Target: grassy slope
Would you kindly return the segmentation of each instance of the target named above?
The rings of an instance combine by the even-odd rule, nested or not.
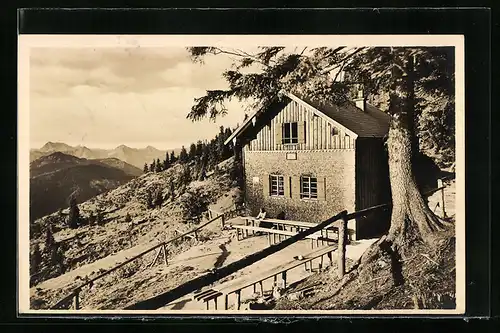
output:
[[[69,270],[73,270],[137,245],[152,245],[163,240],[173,238],[175,230],[186,231],[189,227],[184,223],[179,207],[181,196],[185,189],[181,187],[176,187],[173,200],[169,198],[160,208],[148,209],[145,204],[147,191],[161,190],[164,195],[168,195],[170,180],[177,184],[182,173],[182,166],[177,165],[161,173],[149,173],[135,179],[115,189],[91,199],[79,205],[82,216],[86,216],[100,207],[109,212],[106,216],[107,223],[103,226],[85,226],[74,230],[65,228],[62,219],[55,213],[35,221],[43,228],[40,236],[31,240],[31,244],[39,243],[43,253],[44,243],[44,229],[48,221],[52,221],[56,227],[63,229],[54,234],[56,241],[62,241],[65,257],[65,263],[69,266]],[[43,281],[60,275],[56,267],[50,263],[48,255],[44,253],[44,264],[46,273],[32,289],[32,306],[36,308],[50,305],[58,296],[63,294],[70,286],[62,286],[53,290],[37,290]],[[198,187],[210,195],[214,202],[219,198],[230,191],[232,185],[226,169],[231,167],[232,163],[225,163],[220,173],[214,174],[202,182],[193,181],[189,187]],[[178,244],[175,248],[170,249],[174,254],[190,244]],[[134,227],[130,230],[130,223],[125,223],[125,217],[128,213],[132,218]],[[94,276],[100,272],[96,270],[88,276]]]

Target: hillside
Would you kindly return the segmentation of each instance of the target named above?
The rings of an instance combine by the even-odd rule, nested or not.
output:
[[[64,143],[54,142],[47,142],[45,145],[38,149],[30,149],[30,163],[41,157],[49,155],[55,152],[59,152],[80,158],[91,159],[101,159],[116,158],[141,169],[142,170],[145,163],[149,164],[156,159],[164,160],[167,151],[157,149],[151,146],[139,149],[137,148],[132,148],[125,145],[121,145],[113,149],[102,149],[90,148],[83,146],[71,146]],[[178,149],[173,149],[175,154],[179,154],[180,148]]]
[[[231,191],[233,184],[229,175],[232,163],[221,164],[221,169],[202,181],[193,181],[186,183],[186,176],[195,180],[197,175],[196,168],[181,164],[177,164],[162,172],[145,174],[115,189],[99,195],[78,205],[83,220],[102,211],[103,219],[102,223],[85,225],[76,229],[67,229],[64,219],[65,210],[62,215],[55,213],[36,220],[31,226],[31,247],[38,245],[42,254],[42,259],[38,270],[32,274],[33,291],[42,301],[33,299],[32,305],[43,308],[48,299],[52,300],[63,291],[56,286],[52,291],[38,290],[38,285],[45,286],[44,281],[51,281],[62,273],[66,276],[71,276],[71,271],[108,257],[128,249],[133,253],[165,239],[171,239],[178,230],[182,232],[191,227],[186,224],[186,207],[190,207],[192,200],[206,204],[214,203],[225,195],[238,196],[237,192]],[[45,250],[46,232],[48,224],[52,226],[54,238],[64,253],[63,270],[53,261],[49,249]],[[155,198],[160,193],[163,202],[153,207],[148,207],[148,193],[152,193]],[[188,244],[181,243],[169,249],[169,253],[180,253]],[[96,266],[89,274],[94,277],[105,266]],[[125,220],[128,214],[131,219],[130,223]],[[44,293],[55,293],[50,295]]]
[[[67,207],[67,200],[72,193],[76,194],[77,201],[81,202],[127,182],[142,173],[140,169],[121,161],[115,159],[91,160],[84,159],[62,153],[58,152],[41,157],[30,164],[30,219],[32,220],[54,212],[61,208]]]

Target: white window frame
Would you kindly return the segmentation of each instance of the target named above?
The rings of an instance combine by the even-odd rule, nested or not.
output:
[[[284,176],[282,175],[275,174],[271,174],[269,178],[269,186],[270,196],[277,197],[283,197],[285,193],[284,192]]]
[[[317,200],[318,198],[318,181],[317,177],[309,176],[301,176],[300,179],[300,198],[306,200]],[[315,188],[315,191],[312,191],[313,188]]]
[[[282,143],[283,145],[292,144],[298,144],[299,140],[298,136],[299,136],[298,122],[286,122],[288,123],[283,123],[282,130]],[[285,136],[286,131],[285,130],[286,127],[289,127],[289,130],[290,136],[288,137]],[[296,131],[296,136],[293,136],[293,126],[295,123]]]

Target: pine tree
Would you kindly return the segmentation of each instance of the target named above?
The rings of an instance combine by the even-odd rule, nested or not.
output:
[[[129,213],[127,212],[125,219],[125,222],[131,222],[132,220],[132,219]]]
[[[45,246],[45,250],[47,251],[51,249],[55,243],[55,240],[53,234],[51,225],[48,225],[46,229]]]
[[[159,189],[156,194],[155,202],[154,203],[154,207],[161,207],[162,204],[164,200],[161,189],[160,191]]]
[[[188,160],[188,155],[186,150],[184,146],[183,145],[179,154],[179,161],[182,163],[186,163]]]
[[[31,255],[31,259],[30,272],[31,275],[38,273],[40,266],[40,265],[42,261],[42,257],[38,243],[37,242],[34,246],[33,251]]]
[[[173,165],[177,160],[176,155],[175,157],[175,153],[173,150],[170,155],[170,165]]]
[[[203,149],[204,145],[202,141],[200,140],[199,139],[196,145],[196,156],[201,158],[201,157],[203,153]]]
[[[206,176],[206,167],[204,162],[202,160],[200,163],[201,165],[199,173],[198,180],[201,181],[205,180]]]
[[[188,155],[188,159],[191,161],[195,159],[196,155],[196,144],[194,143],[193,142],[190,146],[189,152]]]
[[[150,170],[151,172],[155,172],[156,170],[156,162],[154,159],[150,166]]]
[[[169,154],[167,151],[166,154],[165,159],[163,164],[164,166],[164,170],[166,170],[170,167],[171,163],[170,159]]]
[[[143,172],[145,173],[149,172],[148,165],[146,162],[144,165]]]
[[[162,165],[159,158],[156,161],[155,173],[156,172],[161,172],[162,170]]]
[[[152,195],[150,190],[148,190],[147,193],[146,204],[147,208],[151,209],[152,207],[153,209],[153,200]]]
[[[68,222],[68,226],[73,229],[77,228],[78,227],[80,222],[80,218],[79,209],[77,204],[76,197],[72,195],[69,200],[69,209]]]

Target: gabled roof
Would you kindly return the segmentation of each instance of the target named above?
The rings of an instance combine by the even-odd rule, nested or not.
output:
[[[318,103],[306,97],[286,92],[285,95],[292,100],[297,102],[310,109],[319,116],[326,118],[334,123],[339,124],[357,137],[383,137],[388,134],[390,118],[388,114],[365,102],[365,111],[361,110],[352,102],[345,103],[341,106],[329,103]],[[239,136],[244,133],[247,128],[251,125],[253,119],[262,114],[267,113],[264,111],[260,112],[256,111],[250,115],[240,127],[235,130],[232,134],[225,142],[225,144],[231,142],[234,138]]]
[[[340,106],[329,103],[321,104],[303,96],[296,96],[301,100],[310,106],[320,111],[330,118],[356,134],[359,137],[383,137],[388,134],[390,120],[390,116],[377,108],[365,102],[365,109],[364,111],[359,108],[352,102],[347,102]]]

